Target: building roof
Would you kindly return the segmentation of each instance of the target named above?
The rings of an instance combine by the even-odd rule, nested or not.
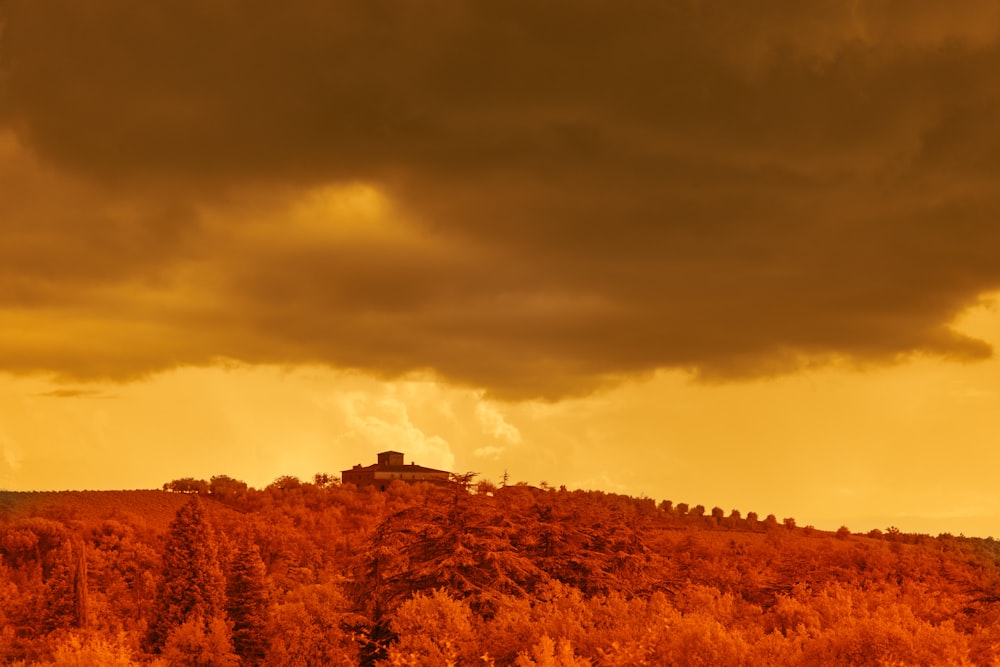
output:
[[[409,473],[428,473],[451,474],[447,471],[429,468],[411,463],[412,464],[380,466],[378,463],[365,466],[357,466],[353,468],[341,471],[342,473],[359,472],[372,472]]]

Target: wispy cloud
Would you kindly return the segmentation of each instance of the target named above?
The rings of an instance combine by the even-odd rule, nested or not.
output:
[[[100,390],[72,388],[67,388],[63,389],[56,389],[36,394],[36,396],[50,398],[82,398],[113,399],[118,397],[113,394],[109,394]]]
[[[379,397],[355,393],[344,397],[338,403],[348,430],[339,436],[338,441],[353,448],[363,444],[373,451],[392,450],[403,452],[408,461],[435,468],[453,470],[455,457],[450,444],[443,438],[437,435],[428,435],[411,421],[406,403],[389,397]]]

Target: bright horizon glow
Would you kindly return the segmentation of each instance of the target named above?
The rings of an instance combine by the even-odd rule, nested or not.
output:
[[[1000,438],[1000,414],[993,408],[1000,393],[1000,361],[961,364],[919,357],[892,367],[863,370],[828,368],[772,380],[721,385],[694,384],[679,373],[661,373],[583,398],[549,402],[503,403],[487,399],[481,392],[429,380],[387,381],[317,368],[297,370],[236,365],[229,368],[179,369],[131,384],[58,385],[35,378],[4,378],[0,384],[0,487],[15,490],[157,488],[171,479],[227,474],[260,489],[283,474],[305,479],[373,462],[378,450],[404,451],[408,461],[457,472],[474,471],[496,483],[506,470],[512,481],[590,489],[740,510],[794,517],[801,524],[832,530],[845,523],[854,531],[895,526],[907,532],[1000,535],[1000,503],[993,492],[992,472],[1000,460],[991,444]],[[1000,313],[989,299],[963,316],[956,328],[1000,345]]]

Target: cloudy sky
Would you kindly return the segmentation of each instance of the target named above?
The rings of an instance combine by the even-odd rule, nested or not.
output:
[[[0,488],[155,488],[174,477],[228,474],[262,487],[279,475],[339,471],[390,447],[425,465],[529,482],[591,488],[796,518],[802,524],[1000,535],[1000,364],[993,353],[1000,340],[1000,3],[995,0],[770,0],[744,4],[713,0],[286,0],[278,4],[237,0],[2,0],[0,50]]]

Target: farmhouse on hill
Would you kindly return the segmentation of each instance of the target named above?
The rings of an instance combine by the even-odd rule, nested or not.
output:
[[[355,465],[352,469],[342,471],[342,484],[352,483],[359,487],[369,485],[377,487],[380,491],[384,491],[394,479],[409,483],[424,482],[441,482],[449,480],[450,472],[419,466],[414,463],[404,464],[404,453],[392,451],[386,451],[377,454],[377,463],[367,466]]]

